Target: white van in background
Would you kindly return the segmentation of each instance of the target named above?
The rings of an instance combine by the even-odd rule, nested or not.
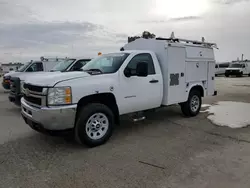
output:
[[[226,67],[225,76],[228,77],[232,75],[240,77],[244,75],[246,75],[250,76],[250,62],[246,61],[246,62],[235,63],[231,63],[229,67],[227,69]]]
[[[228,68],[230,64],[231,63],[228,62],[224,63],[217,63],[215,66],[215,76],[224,75],[225,75],[226,68]]]

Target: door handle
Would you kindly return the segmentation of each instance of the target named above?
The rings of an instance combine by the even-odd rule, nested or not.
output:
[[[158,83],[159,81],[154,79],[148,82],[152,83]]]

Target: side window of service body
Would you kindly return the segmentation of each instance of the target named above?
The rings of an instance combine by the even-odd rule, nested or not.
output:
[[[138,63],[142,62],[146,62],[148,65],[148,75],[154,75],[155,73],[155,69],[153,61],[151,54],[147,53],[142,53],[144,54],[139,54],[134,56],[130,61],[127,66],[126,69],[129,69],[132,74],[134,75],[136,72],[136,68]]]

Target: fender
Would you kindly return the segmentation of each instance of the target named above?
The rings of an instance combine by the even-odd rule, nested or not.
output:
[[[202,96],[202,97],[206,96],[206,89],[203,83],[201,82],[195,82],[191,83],[187,83],[186,90],[186,95],[185,99],[188,100],[188,97],[191,90],[192,89],[195,87],[196,87],[200,88]]]

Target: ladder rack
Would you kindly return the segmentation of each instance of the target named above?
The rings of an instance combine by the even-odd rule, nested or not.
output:
[[[166,40],[172,42],[180,42],[189,43],[197,45],[203,45],[207,47],[212,47],[217,48],[217,47],[216,43],[211,43],[200,41],[192,40],[177,38],[163,38],[159,37],[155,39],[158,40]]]
[[[185,43],[189,44],[187,43],[189,43],[197,45],[201,45],[207,47],[211,47],[211,48],[213,47],[217,49],[218,49],[217,45],[218,44],[214,43],[205,42],[205,38],[203,37],[202,36],[202,41],[192,40],[177,38],[175,38],[174,33],[175,32],[172,32],[170,38],[166,38],[158,37],[154,39],[157,40],[165,40],[167,41],[176,43],[177,42],[182,43],[180,42]],[[142,36],[143,37],[136,36],[134,37],[128,37],[128,42],[131,42],[139,38],[146,38]],[[153,36],[151,39],[154,38]]]
[[[54,58],[47,58],[42,56],[41,58],[40,56],[40,60],[43,61],[59,61],[67,59],[65,58],[56,58],[58,57]]]

